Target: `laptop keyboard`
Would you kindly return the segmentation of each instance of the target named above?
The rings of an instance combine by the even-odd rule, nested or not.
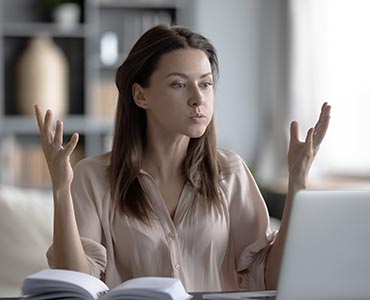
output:
[[[276,299],[276,296],[266,296],[260,295],[262,296],[253,296],[245,298],[245,297],[240,298],[240,300],[254,299],[263,300],[272,300]]]

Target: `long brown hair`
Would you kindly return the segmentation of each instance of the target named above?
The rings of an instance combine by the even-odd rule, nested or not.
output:
[[[123,64],[118,68],[116,76],[116,84],[119,92],[111,157],[108,171],[112,198],[119,208],[121,212],[139,219],[145,222],[149,221],[152,210],[144,190],[141,186],[138,177],[142,165],[146,139],[146,115],[144,110],[136,105],[133,99],[132,90],[133,83],[137,83],[144,87],[148,87],[150,79],[161,57],[165,54],[178,49],[192,48],[202,50],[208,57],[215,80],[218,76],[218,61],[216,51],[210,41],[203,36],[184,27],[159,25],[145,32],[133,47]],[[184,176],[193,187],[196,193],[204,197],[211,204],[221,204],[218,185],[219,178],[214,117],[211,121],[202,137],[198,138],[191,138],[183,165]]]

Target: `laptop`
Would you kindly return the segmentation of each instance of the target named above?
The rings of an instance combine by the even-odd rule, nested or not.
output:
[[[370,299],[370,189],[354,190],[348,189],[346,190],[301,190],[295,196],[280,274],[277,292],[272,291],[252,292],[222,293],[204,294],[203,299],[271,299],[276,297],[277,300],[311,300]]]

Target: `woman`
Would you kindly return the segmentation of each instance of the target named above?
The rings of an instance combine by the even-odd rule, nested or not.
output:
[[[78,143],[78,133],[73,134],[70,141],[63,147],[63,123],[57,120],[55,132],[52,128],[52,113],[49,109],[43,117],[40,107],[35,106],[43,149],[51,174],[55,207],[54,242],[48,254],[50,266],[89,273],[101,278],[111,287],[133,277],[146,276],[174,276],[180,278],[188,291],[220,291],[243,289],[256,290],[276,288],[282,254],[293,195],[299,189],[305,188],[309,169],[327,130],[330,116],[330,106],[324,103],[317,125],[308,131],[305,141],[298,141],[298,123],[291,123],[291,138],[288,157],[289,171],[289,183],[285,210],[279,234],[270,231],[267,209],[256,184],[243,160],[235,153],[217,150],[213,112],[214,88],[218,73],[218,63],[215,49],[206,38],[183,27],[157,26],[146,32],[137,42],[117,72],[116,83],[119,93],[112,152],[82,160],[72,170],[69,157]]]

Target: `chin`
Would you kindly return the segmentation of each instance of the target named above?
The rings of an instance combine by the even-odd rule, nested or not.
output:
[[[199,130],[190,132],[188,135],[190,138],[199,138],[203,136],[206,131],[206,128],[203,129],[205,130]]]
[[[190,138],[198,138],[202,137],[205,133],[208,127],[209,123],[205,123],[201,124],[196,124],[195,126],[193,125],[188,127],[183,131],[184,135],[188,136]]]

